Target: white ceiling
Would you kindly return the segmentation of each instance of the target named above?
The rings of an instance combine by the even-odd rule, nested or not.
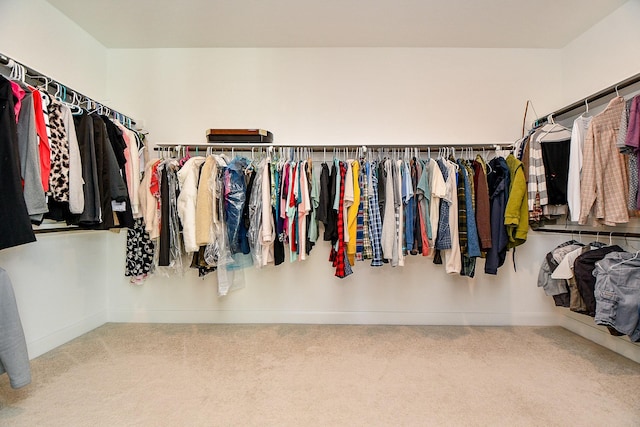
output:
[[[594,24],[623,4],[627,0],[111,0],[107,2],[98,0],[47,0],[108,48],[262,47],[484,47],[507,48],[561,48]]]

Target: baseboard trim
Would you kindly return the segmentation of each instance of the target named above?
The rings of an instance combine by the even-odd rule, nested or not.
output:
[[[107,311],[103,311],[87,317],[73,324],[58,330],[52,332],[43,337],[29,341],[27,336],[27,346],[30,359],[33,359],[78,337],[106,323],[108,318]]]
[[[559,321],[557,315],[553,313],[485,313],[453,312],[435,313],[413,312],[313,312],[305,311],[215,310],[153,310],[141,311],[119,310],[109,310],[109,322],[120,323],[294,323],[317,324],[378,324],[429,325],[508,326],[557,326]]]
[[[591,317],[577,313],[565,311],[560,317],[560,326],[595,343],[615,352],[640,364],[640,343],[634,343],[630,341],[628,337],[616,337],[611,335],[608,331],[606,327],[597,325]]]

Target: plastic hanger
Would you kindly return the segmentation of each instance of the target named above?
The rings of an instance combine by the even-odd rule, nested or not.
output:
[[[585,113],[583,113],[583,115],[586,114],[588,115],[589,111],[589,108],[588,99],[585,98]]]
[[[610,267],[611,268],[608,270],[612,270],[617,267],[624,264],[634,260],[637,259],[640,254],[640,251],[636,251],[633,257],[619,262]]]
[[[538,142],[543,142],[543,139],[551,133],[564,132],[568,132],[567,138],[571,138],[571,131],[566,127],[554,121],[552,115],[548,115],[548,123],[544,126],[543,126],[541,130],[541,134],[538,138]]]
[[[636,247],[630,244],[628,240],[628,236],[629,235],[625,234],[625,246],[626,246],[636,251],[640,250]]]
[[[15,80],[21,81],[21,82],[25,83],[26,69],[22,65],[17,63],[11,59],[10,58],[8,65],[11,68],[10,79]]]
[[[43,85],[39,86],[38,85],[38,89],[46,91],[48,91],[49,84],[54,82],[45,76],[35,75],[33,76],[26,73],[25,72],[25,77],[28,77],[34,80],[40,80],[44,81]]]

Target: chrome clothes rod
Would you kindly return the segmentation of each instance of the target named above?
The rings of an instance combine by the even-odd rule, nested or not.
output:
[[[640,238],[640,233],[636,232],[616,231],[604,230],[600,231],[596,230],[584,230],[573,228],[559,229],[541,227],[532,231],[539,232],[552,233],[565,234],[582,235],[599,236],[606,237],[610,236],[612,237],[635,238]]]
[[[587,103],[596,101],[611,95],[616,94],[621,90],[640,83],[640,72],[628,78],[595,93],[551,113],[540,117],[537,120],[538,125],[547,121],[547,117],[551,116],[555,118],[559,117],[576,110],[585,109]]]
[[[164,149],[177,148],[208,148],[219,149],[250,150],[255,148],[290,149],[296,149],[300,148],[317,152],[329,149],[355,149],[374,150],[378,149],[389,150],[401,150],[406,148],[411,149],[415,148],[422,149],[470,149],[500,150],[511,149],[514,143],[510,142],[475,144],[431,144],[421,143],[391,144],[341,144],[319,145],[299,145],[267,143],[256,142],[212,143],[203,142],[205,143],[156,143],[154,150],[159,151]]]
[[[24,68],[26,75],[25,77],[38,82],[43,83],[38,79],[44,79],[48,89],[48,85],[53,83],[59,88],[66,102],[71,102],[74,92],[80,99],[80,103],[87,102],[103,108],[111,112],[111,116],[115,119],[125,122],[131,127],[137,123],[130,117],[119,112],[79,92],[64,85],[42,73],[17,61],[12,58],[0,53],[0,64],[5,66],[11,68],[17,65]]]

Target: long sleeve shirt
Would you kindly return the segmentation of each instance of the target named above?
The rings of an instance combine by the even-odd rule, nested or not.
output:
[[[570,221],[578,221],[580,216],[581,199],[580,196],[580,177],[583,161],[583,152],[584,142],[592,117],[585,117],[581,116],[576,118],[573,124],[572,130],[570,152],[567,191],[567,198],[570,214]]]
[[[581,205],[579,222],[582,226],[587,223],[588,218],[592,212],[594,222],[612,226],[619,223],[627,223],[629,219],[627,208],[628,180],[628,166],[623,155],[616,149],[616,142],[622,110],[625,105],[625,100],[621,97],[617,97],[612,100],[604,111],[593,118],[588,130],[584,146],[581,191]]]

